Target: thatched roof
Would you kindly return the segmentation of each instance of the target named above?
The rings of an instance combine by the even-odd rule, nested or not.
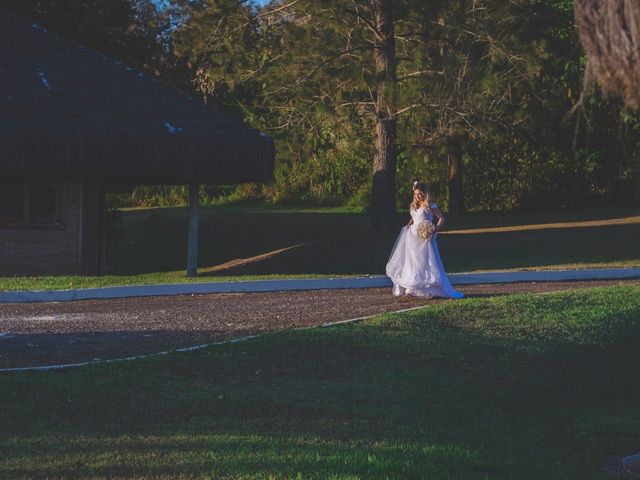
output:
[[[275,153],[272,139],[251,128],[242,122],[178,93],[160,82],[36,25],[0,6],[0,172],[43,171],[79,172],[100,175],[109,180],[136,183],[211,183],[224,184],[268,180],[272,177]]]

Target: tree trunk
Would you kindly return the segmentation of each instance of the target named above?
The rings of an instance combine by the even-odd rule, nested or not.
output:
[[[193,184],[189,186],[189,204],[188,208],[189,214],[188,239],[187,266],[187,277],[197,277],[198,253],[199,221],[199,185]]]
[[[448,176],[449,198],[449,213],[454,214],[465,214],[463,178],[463,159],[461,143],[459,138],[454,137],[448,141]]]
[[[376,108],[376,131],[375,150],[373,164],[372,218],[374,227],[379,228],[388,228],[394,226],[395,214],[395,175],[397,150],[396,145],[397,113],[396,100],[397,81],[396,76],[394,26],[393,19],[393,0],[375,0],[375,20],[377,32],[374,43],[375,47],[374,51],[376,67],[377,85]]]

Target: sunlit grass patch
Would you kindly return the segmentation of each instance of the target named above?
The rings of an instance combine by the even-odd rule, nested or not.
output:
[[[521,468],[510,458],[493,458],[490,454],[459,445],[426,445],[419,443],[390,444],[386,442],[328,441],[314,438],[225,435],[209,434],[205,435],[170,435],[64,438],[40,438],[8,443],[7,450],[23,451],[37,446],[38,452],[37,459],[21,458],[19,462],[7,462],[6,472],[17,477],[35,475],[45,470],[50,477],[98,477],[115,476],[127,478],[191,478],[195,476],[209,478],[279,478],[352,479],[389,477],[418,478],[417,472],[427,475],[471,474],[471,478],[482,478],[482,471],[515,472]]]

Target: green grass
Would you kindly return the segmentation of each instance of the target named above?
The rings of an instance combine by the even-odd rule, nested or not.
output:
[[[201,220],[199,281],[266,278],[382,274],[399,229],[388,231],[372,231],[366,214],[345,209],[282,209],[262,207],[204,207]],[[469,234],[439,235],[438,242],[446,269],[451,272],[504,269],[541,269],[640,266],[640,253],[635,244],[640,235],[640,222],[575,228],[564,223],[571,221],[607,221],[640,215],[640,208],[552,212],[539,214],[475,214],[448,218],[446,230],[469,230]],[[109,276],[102,277],[0,277],[0,290],[78,288],[111,285],[184,282],[186,251],[187,216],[184,208],[128,210],[124,215],[124,238],[108,249]],[[559,228],[475,233],[470,230],[480,228],[546,224],[560,224]],[[263,258],[219,268],[227,262],[258,256]],[[398,220],[407,221],[404,214]]]
[[[625,286],[541,295],[520,295],[449,302],[402,314],[386,314],[358,324],[271,334],[243,343],[230,344],[187,354],[57,372],[2,374],[0,380],[0,478],[189,478],[478,479],[607,479],[599,463],[608,456],[640,452],[640,383],[636,380],[640,364],[640,286]]]

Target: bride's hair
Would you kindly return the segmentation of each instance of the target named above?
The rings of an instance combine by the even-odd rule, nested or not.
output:
[[[426,199],[427,208],[430,208],[432,201],[432,196],[426,184],[414,180],[412,189],[412,193],[419,191],[425,195]],[[420,202],[417,202],[414,198],[410,205],[410,209],[417,210],[420,206]]]

